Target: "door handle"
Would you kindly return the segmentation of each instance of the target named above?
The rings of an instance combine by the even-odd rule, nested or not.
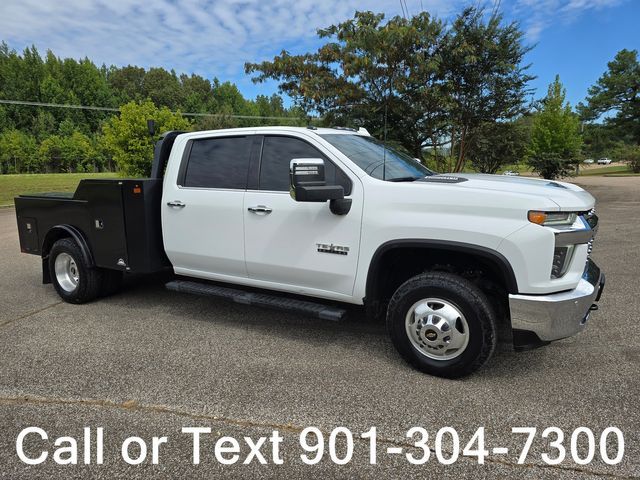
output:
[[[182,208],[183,208],[187,205],[182,202],[178,200],[173,200],[175,201],[171,201],[167,202],[167,205],[171,207]]]
[[[262,205],[256,205],[258,206],[248,207],[248,211],[259,215],[263,215],[270,214],[273,210],[269,207]]]

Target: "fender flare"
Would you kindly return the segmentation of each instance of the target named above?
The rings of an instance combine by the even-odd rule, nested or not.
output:
[[[372,257],[367,274],[365,295],[365,299],[373,299],[378,288],[378,283],[380,263],[384,254],[391,250],[406,248],[423,248],[426,250],[440,250],[458,252],[479,257],[495,266],[504,279],[506,288],[509,293],[518,293],[518,288],[515,274],[509,262],[502,254],[495,250],[486,247],[454,241],[419,239],[400,239],[386,242],[379,246]]]
[[[50,250],[55,242],[62,238],[71,238],[79,245],[83,259],[87,265],[91,267],[95,266],[95,262],[89,244],[81,230],[71,225],[65,224],[56,225],[49,229],[44,238],[41,249],[43,277],[43,283],[51,283],[48,259]]]

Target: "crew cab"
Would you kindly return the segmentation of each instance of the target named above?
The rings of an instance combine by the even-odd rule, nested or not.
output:
[[[422,372],[450,378],[464,376],[484,365],[494,352],[499,332],[505,331],[517,349],[535,347],[582,331],[603,290],[605,276],[589,257],[598,223],[592,195],[573,184],[539,179],[477,174],[436,174],[411,157],[376,140],[365,131],[325,128],[259,127],[185,133],[168,131],[156,144],[150,179],[82,180],[74,194],[24,194],[15,199],[21,251],[42,257],[43,282],[52,284],[66,302],[83,303],[117,291],[124,275],[171,271],[176,274],[166,287],[180,292],[221,296],[243,303],[290,310],[331,320],[344,319],[347,304],[362,306],[371,317],[384,318],[393,344],[407,361]]]

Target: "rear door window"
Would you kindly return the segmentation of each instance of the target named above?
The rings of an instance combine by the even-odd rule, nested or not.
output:
[[[181,174],[182,178],[181,185],[187,187],[233,189],[246,189],[249,168],[251,148],[251,139],[247,136],[240,137],[226,137],[199,139],[193,140],[191,146],[186,168]]]

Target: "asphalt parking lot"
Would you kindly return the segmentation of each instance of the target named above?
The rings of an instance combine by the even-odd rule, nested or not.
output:
[[[395,352],[381,324],[372,324],[357,315],[339,324],[169,292],[159,282],[135,282],[119,295],[86,305],[73,306],[61,302],[50,285],[41,285],[40,258],[20,254],[13,209],[0,209],[0,478],[135,478],[153,475],[159,478],[209,478],[223,474],[235,477],[431,478],[437,476],[456,478],[640,478],[640,334],[637,325],[640,309],[640,177],[580,179],[597,198],[600,230],[592,257],[607,274],[606,291],[588,329],[582,334],[531,352],[514,353],[502,348],[484,370],[464,380],[452,381],[429,377],[410,369]],[[538,432],[525,465],[516,463],[525,438],[510,432],[515,426],[560,427],[566,434],[583,425],[599,434],[608,426],[618,426],[626,437],[624,461],[614,466],[603,464],[598,452],[593,462],[580,466],[569,459],[557,466],[545,465],[540,456],[545,451],[555,454]],[[459,432],[463,447],[479,425],[485,427],[487,448],[508,447],[509,455],[490,454],[482,466],[475,459],[460,457],[454,465],[440,465],[434,458],[422,466],[410,465],[403,455],[385,454],[387,446],[410,447],[404,433],[413,426],[424,426],[432,436],[439,427],[452,426]],[[30,425],[43,428],[52,440],[28,445],[33,453],[52,446],[55,437],[66,435],[82,438],[83,427],[104,427],[105,446],[104,465],[57,465],[51,460],[30,467],[17,459],[15,442],[19,432]],[[298,434],[310,425],[329,433],[336,426],[348,427],[354,434],[378,427],[378,465],[369,465],[368,440],[356,440],[352,462],[336,466],[327,457],[314,467],[301,463]],[[283,435],[283,465],[219,465],[213,454],[213,444],[220,435],[258,438],[276,429]],[[127,465],[120,457],[120,444],[132,434],[151,442],[153,436],[168,436],[168,442],[162,446],[159,464]],[[211,427],[212,435],[202,437],[200,465],[191,464],[192,447],[190,437],[180,433],[183,426]]]

